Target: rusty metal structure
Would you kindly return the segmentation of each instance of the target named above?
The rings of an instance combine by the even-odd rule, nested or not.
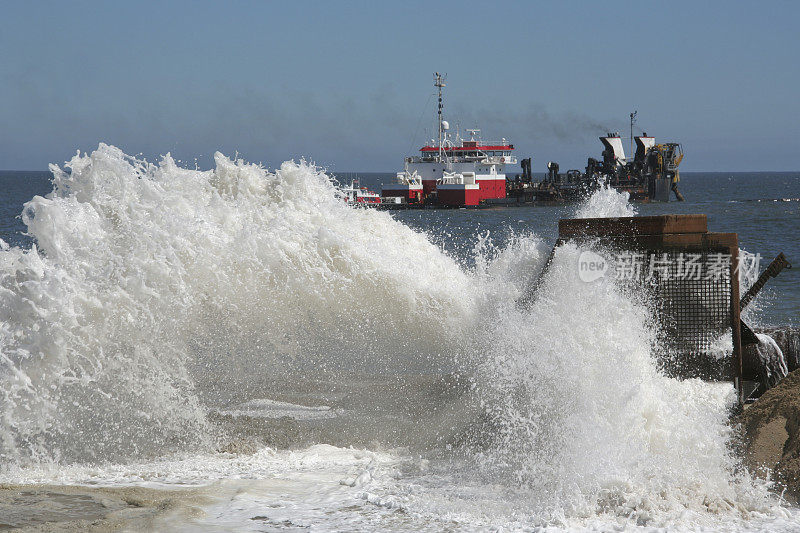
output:
[[[708,380],[733,380],[742,403],[746,398],[742,369],[742,341],[738,274],[739,252],[737,233],[708,233],[706,215],[665,215],[658,216],[582,219],[563,219],[559,221],[559,244],[569,240],[582,242],[606,251],[625,252],[626,256],[640,258],[644,268],[630,271],[625,283],[640,288],[654,312],[660,332],[659,346],[656,347],[663,370],[669,375],[681,378],[697,377]],[[720,358],[719,342],[730,332],[733,352]]]

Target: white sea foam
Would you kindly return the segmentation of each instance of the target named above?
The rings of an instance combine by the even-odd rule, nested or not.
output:
[[[694,520],[710,510],[732,506],[737,513],[762,512],[770,507],[769,499],[746,475],[735,473],[736,461],[729,450],[730,430],[726,422],[734,397],[730,384],[716,387],[697,380],[677,381],[658,374],[651,350],[656,339],[646,308],[630,300],[605,277],[590,283],[580,281],[575,268],[580,250],[571,244],[559,249],[539,291],[540,296],[530,312],[504,308],[498,326],[486,333],[487,343],[480,383],[493,424],[494,443],[481,457],[486,478],[513,479],[528,489],[527,495],[532,506],[542,511],[538,518],[544,523],[577,516],[592,516],[599,512],[625,517],[643,524],[672,524],[687,512]]]
[[[279,418],[288,417],[297,420],[308,420],[315,419],[332,418],[336,416],[336,412],[331,410],[330,406],[306,406],[266,399],[254,399],[235,406],[231,408],[218,410],[220,414],[237,417],[243,416],[261,418]]]
[[[566,244],[557,251],[530,310],[517,307],[516,298],[544,263],[549,249],[534,235],[520,235],[500,250],[484,239],[476,249],[475,270],[466,271],[424,237],[381,212],[351,209],[339,200],[329,178],[309,164],[286,163],[275,172],[217,155],[213,171],[180,169],[168,156],[155,166],[103,144],[95,153],[74,157],[66,171],[54,168],[54,193],[27,203],[23,217],[38,245],[35,249],[4,248],[0,253],[0,424],[2,481],[104,484],[191,485],[212,483],[203,516],[169,515],[162,517],[169,529],[246,529],[314,526],[318,529],[466,530],[555,526],[565,529],[655,527],[751,530],[794,527],[798,517],[741,470],[731,451],[727,411],[733,398],[731,386],[712,386],[696,380],[677,382],[658,373],[650,350],[656,338],[645,306],[604,278],[586,284],[577,276],[578,247]],[[460,401],[476,403],[483,416],[472,424],[469,449],[448,444],[422,456],[412,450],[355,449],[319,444],[297,450],[263,448],[251,455],[214,453],[214,431],[206,415],[212,410],[268,411],[281,405],[252,400],[269,396],[255,379],[265,375],[291,392],[296,375],[332,378],[355,370],[363,375],[458,371],[471,377],[473,390]],[[578,210],[578,217],[633,215],[625,196],[605,187]],[[438,416],[439,402],[409,411],[420,423]],[[335,430],[345,435],[358,430],[350,419]],[[381,410],[380,393],[363,410]]]
[[[148,455],[189,445],[209,445],[206,418],[196,390],[213,385],[235,390],[256,374],[279,375],[292,371],[319,374],[357,366],[367,372],[434,365],[438,354],[452,353],[462,324],[469,321],[471,292],[467,275],[424,237],[380,212],[350,209],[339,199],[329,178],[308,164],[287,162],[276,173],[217,154],[213,171],[182,169],[167,155],[158,166],[126,156],[118,148],[102,145],[93,154],[75,156],[64,170],[54,167],[54,192],[26,203],[23,219],[38,245],[27,251],[16,248],[0,252],[0,368],[2,463],[50,459],[63,462],[116,459]],[[399,356],[421,347],[417,358]],[[409,348],[408,331],[414,330],[414,344]]]
[[[630,193],[618,191],[606,183],[602,183],[600,188],[595,191],[580,205],[575,214],[575,218],[623,217],[636,215],[636,211],[634,207],[629,201]]]

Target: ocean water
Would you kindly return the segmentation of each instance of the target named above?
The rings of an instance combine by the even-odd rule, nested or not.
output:
[[[680,214],[707,214],[709,231],[738,233],[740,248],[761,256],[761,271],[781,252],[800,264],[800,217],[800,171],[794,172],[716,172],[712,173],[686,172],[681,174],[680,190],[686,198],[685,202],[637,204],[636,209],[639,215]],[[502,247],[512,235],[531,230],[549,242],[556,240],[558,219],[575,216],[576,205],[537,205],[519,207],[472,210],[401,211],[392,216],[398,220],[424,232],[441,247],[468,265],[474,257],[468,252],[478,239],[478,234],[488,232],[493,242]],[[800,269],[786,270],[778,277],[770,280],[760,301],[759,318],[766,325],[798,324],[800,320]],[[393,174],[373,173],[342,173],[339,177],[345,183],[357,176],[363,185],[379,192],[381,184],[391,182]]]
[[[582,205],[471,210],[379,212],[345,206],[326,173],[303,163],[287,162],[273,172],[217,153],[212,170],[184,169],[169,157],[155,163],[140,160],[103,144],[94,153],[78,156],[51,174],[0,174],[0,479],[0,525],[46,528],[47,519],[78,530],[88,522],[128,530],[225,531],[498,531],[668,530],[795,531],[800,527],[800,512],[740,466],[727,420],[734,399],[731,385],[669,379],[658,372],[652,349],[657,335],[646,307],[608,279],[582,283],[574,267],[581,250],[571,245],[559,249],[530,310],[515,305],[520,293],[540,271],[550,251],[559,217],[692,212],[708,213],[711,231],[737,231],[743,248],[771,259],[778,251],[800,258],[797,238],[800,174],[686,174],[681,188],[688,202],[631,206],[623,195],[605,189]],[[774,280],[751,320],[773,324],[793,323],[799,313],[796,269]]]

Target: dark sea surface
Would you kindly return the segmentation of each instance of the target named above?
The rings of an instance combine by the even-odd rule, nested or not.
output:
[[[642,215],[693,213],[707,213],[710,232],[738,232],[741,249],[761,255],[761,270],[781,251],[798,267],[784,272],[777,278],[770,280],[762,299],[761,319],[767,324],[797,324],[800,320],[800,171],[794,172],[750,172],[682,173],[680,189],[687,201],[636,205],[637,212]],[[512,234],[533,232],[551,241],[555,241],[558,219],[573,216],[575,205],[500,207],[475,210],[412,210],[391,212],[395,218],[428,234],[430,239],[469,268],[474,257],[472,250],[480,236],[488,234],[496,246],[503,246]],[[0,171],[0,239],[13,246],[29,247],[32,242],[20,217],[24,203],[36,195],[45,195],[52,190],[50,172]],[[353,178],[360,179],[361,184],[379,192],[381,184],[392,181],[393,173],[353,173],[336,173],[339,181],[348,183]]]

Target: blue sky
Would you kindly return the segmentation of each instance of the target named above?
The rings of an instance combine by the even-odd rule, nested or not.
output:
[[[446,116],[454,126],[482,128],[484,138],[508,137],[517,147],[519,156],[532,156],[534,171],[544,172],[547,160],[559,161],[562,169],[584,167],[587,158],[602,152],[597,137],[605,129],[626,131],[629,111],[639,110],[639,127],[660,140],[681,141],[686,152],[683,170],[800,170],[800,31],[800,3],[794,2],[427,2],[32,2],[3,2],[0,55],[0,169],[41,169],[105,142],[153,160],[167,151],[183,161],[208,166],[215,150],[274,166],[286,159],[304,157],[338,171],[396,171],[404,156],[420,147],[434,124],[433,71],[447,72]]]

